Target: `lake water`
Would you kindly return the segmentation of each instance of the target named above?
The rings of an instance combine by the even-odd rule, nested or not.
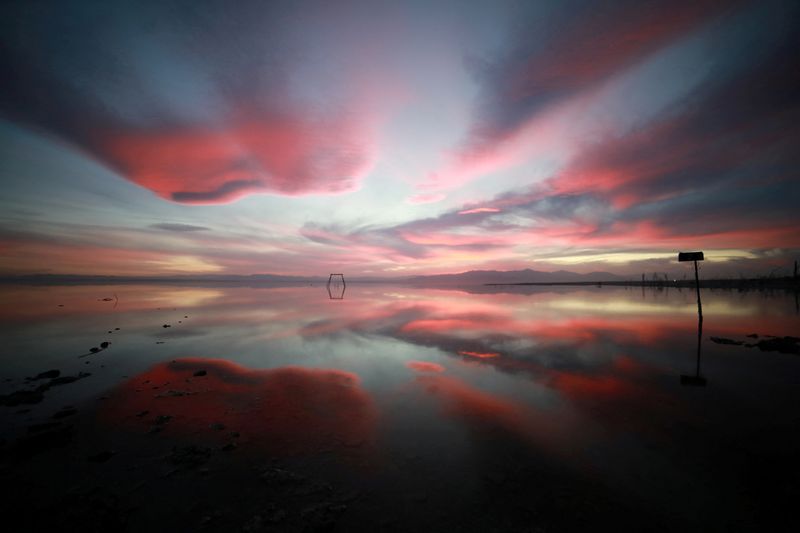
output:
[[[759,342],[800,333],[796,293],[702,291],[704,320],[699,346],[695,291],[613,287],[437,289],[349,283],[342,299],[332,299],[324,286],[0,286],[2,394],[34,389],[54,379],[25,380],[50,369],[79,380],[42,387],[41,396],[1,407],[5,485],[16,486],[28,509],[70,520],[85,500],[99,527],[243,530],[278,529],[394,530],[559,531],[611,526],[631,530],[755,530],[784,515],[797,502],[800,440],[800,355],[760,349]]]

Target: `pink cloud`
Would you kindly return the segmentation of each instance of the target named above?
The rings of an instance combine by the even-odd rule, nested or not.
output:
[[[446,194],[442,193],[418,193],[408,198],[407,201],[410,204],[420,204],[435,203],[441,201],[446,198]]]
[[[479,208],[475,208],[463,210],[458,212],[458,214],[463,215],[479,213],[496,213],[502,211],[498,208],[492,207],[481,207]]]
[[[144,132],[125,130],[108,133],[103,137],[102,152],[127,178],[166,199],[178,202],[200,204],[229,202],[252,193],[270,193],[294,196],[310,194],[336,194],[355,190],[372,165],[374,153],[365,119],[357,121],[348,116],[314,118],[300,115],[270,116],[252,114],[223,128],[176,127]]]

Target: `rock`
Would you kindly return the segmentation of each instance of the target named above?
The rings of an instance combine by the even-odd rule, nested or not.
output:
[[[29,434],[38,433],[51,430],[61,426],[61,422],[44,422],[46,423],[34,424],[28,427],[27,430]]]
[[[38,374],[34,377],[30,378],[26,378],[27,381],[34,381],[42,379],[49,379],[56,378],[60,376],[60,370],[52,369]]]
[[[178,397],[192,395],[197,394],[196,392],[180,390],[173,390],[171,389],[155,396],[156,398],[167,397]]]
[[[277,524],[285,521],[288,517],[288,513],[282,509],[273,504],[268,504],[261,513],[254,516],[243,525],[242,530],[246,532],[267,531],[271,529],[268,525],[272,524]]]
[[[747,337],[756,339],[760,336],[758,334],[755,333],[747,335]]]
[[[333,529],[340,514],[347,510],[347,505],[324,502],[304,508],[301,512],[301,517],[304,524],[304,529],[311,531],[327,531]]]
[[[59,419],[64,418],[75,415],[77,413],[77,409],[73,408],[65,408],[53,414],[51,418],[55,419]]]
[[[261,515],[255,515],[248,520],[242,527],[242,531],[246,533],[259,532],[265,530],[265,523]]]
[[[159,415],[154,419],[153,423],[157,425],[161,426],[167,423],[174,418],[170,415]]]
[[[169,328],[172,326],[168,324],[165,324],[161,327],[165,328]]]
[[[72,383],[80,379],[91,376],[91,373],[78,372],[80,373],[75,376],[62,376],[51,380],[47,383],[47,387],[58,386],[66,384]]]
[[[761,340],[754,345],[763,351],[775,351],[780,353],[795,354],[800,355],[800,338],[789,336],[782,337],[775,337]]]
[[[96,347],[93,347],[88,350],[92,353],[96,353],[100,351],[100,348]]]
[[[103,349],[109,348],[108,347],[111,343],[107,341],[105,341],[100,344],[100,347]]]
[[[121,328],[117,327],[113,329],[116,331],[119,331],[120,329]]]
[[[200,377],[208,375],[206,370],[198,370],[193,373],[194,378],[195,377]]]
[[[739,346],[745,343],[742,341],[738,341],[731,339],[719,337],[715,337],[711,336],[710,340],[715,343],[725,345],[734,345]]]
[[[174,448],[168,457],[168,460],[172,463],[179,466],[194,467],[199,466],[208,461],[211,455],[211,449],[206,447],[192,445],[181,447],[182,448]]]
[[[217,422],[210,424],[210,429],[220,431],[220,430],[224,430],[226,426],[224,424]]]
[[[281,486],[301,483],[305,481],[306,478],[293,472],[277,467],[268,467],[263,470],[260,476],[261,481],[272,486]]]
[[[148,410],[143,410],[135,415],[135,416],[140,418],[145,416],[150,413],[149,412]]]
[[[107,461],[112,458],[116,453],[112,451],[103,451],[96,454],[87,457],[87,461],[103,463]]]
[[[221,448],[222,451],[226,451],[227,452],[235,450],[237,448],[237,444],[234,442],[229,442]]]
[[[14,407],[23,404],[33,404],[40,403],[43,399],[43,395],[42,390],[36,389],[38,390],[19,390],[6,395],[0,395],[0,405],[3,406]]]

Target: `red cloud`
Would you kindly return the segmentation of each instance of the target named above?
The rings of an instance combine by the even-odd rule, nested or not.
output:
[[[256,116],[220,128],[179,128],[148,132],[124,131],[108,134],[101,143],[101,153],[119,169],[125,177],[167,199],[182,203],[205,204],[229,202],[246,195],[261,192],[293,195],[342,193],[356,189],[360,180],[370,170],[373,158],[365,126],[341,117],[317,120],[291,116]]]

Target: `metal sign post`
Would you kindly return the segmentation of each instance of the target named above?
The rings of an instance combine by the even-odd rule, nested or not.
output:
[[[702,251],[696,252],[680,252],[678,255],[678,261],[681,262],[694,261],[694,267],[696,286],[697,299],[699,319],[702,324],[702,309],[699,285],[699,279],[697,261],[704,261],[704,255]]]
[[[697,262],[704,260],[704,255],[702,251],[696,252],[679,252],[677,261],[682,262],[692,261],[694,264],[698,311],[698,328],[697,345],[696,368],[695,376],[681,375],[681,384],[692,386],[705,386],[707,382],[705,378],[700,375],[700,368],[701,346],[703,318],[701,300],[699,286],[699,278]]]

